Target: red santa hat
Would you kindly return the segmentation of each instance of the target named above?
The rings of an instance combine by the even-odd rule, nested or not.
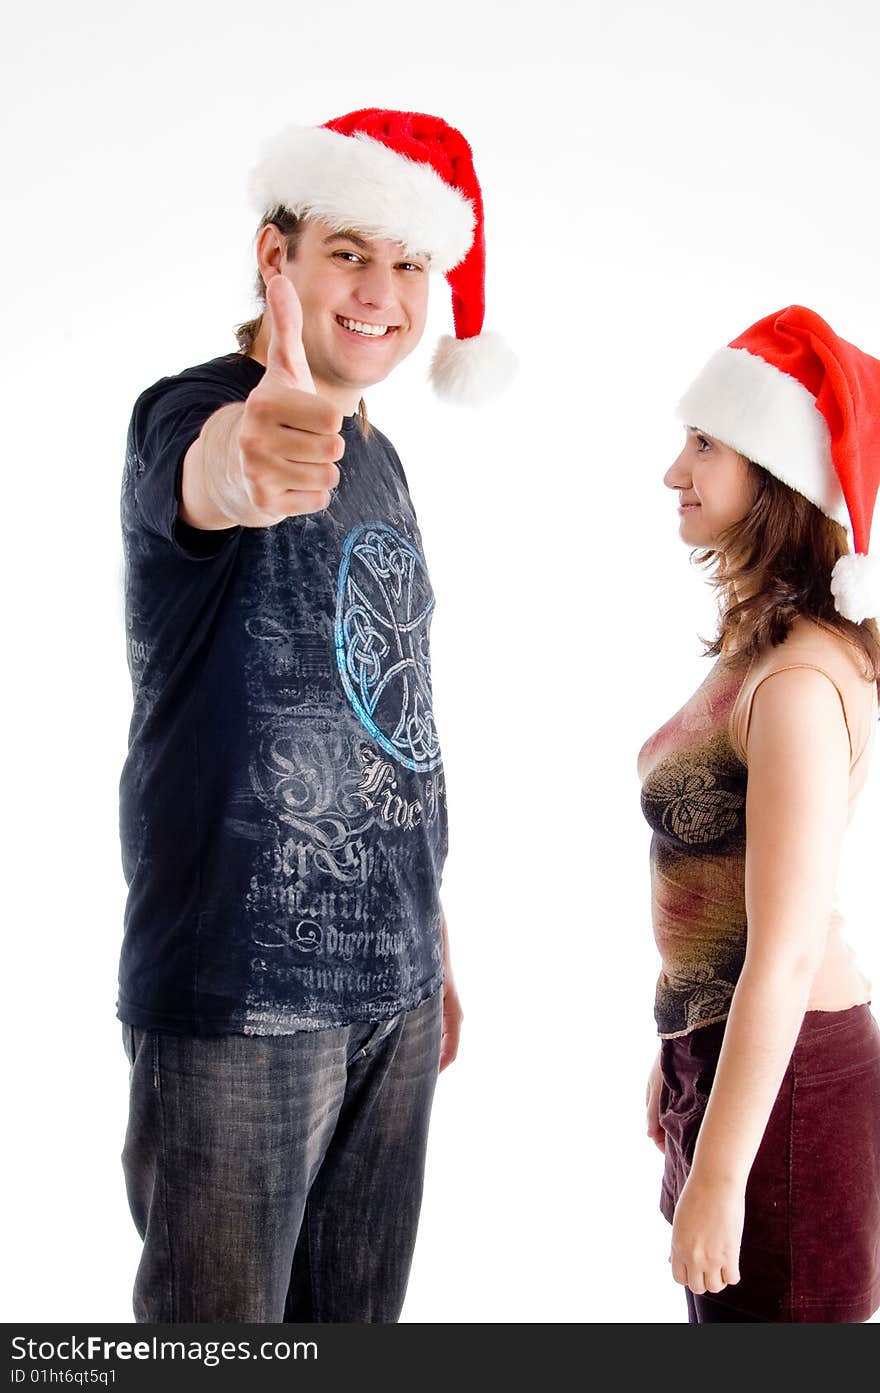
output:
[[[451,290],[455,337],[443,336],[435,352],[430,376],[437,394],[449,401],[477,405],[505,387],[516,372],[517,360],[497,334],[483,332],[485,301],[485,246],[482,196],[469,145],[461,133],[438,117],[416,113],[367,108],[332,120],[319,127],[288,126],[267,143],[249,182],[250,198],[261,217],[281,205],[297,216],[315,216],[338,230],[349,229],[402,243],[410,254],[430,256],[432,268],[444,273]]]
[[[880,615],[880,557],[869,555],[870,532],[880,481],[880,362],[837,336],[821,316],[802,306],[790,306],[761,320],[714,354],[678,405],[680,419],[737,450],[814,503],[828,516],[850,527],[854,554],[840,557],[832,571],[831,586],[837,611],[855,623]]]

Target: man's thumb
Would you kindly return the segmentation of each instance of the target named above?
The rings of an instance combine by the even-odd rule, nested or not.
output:
[[[267,370],[297,389],[314,393],[315,389],[302,343],[302,309],[295,287],[285,275],[278,273],[266,285],[266,298],[271,317],[269,342],[267,356]]]

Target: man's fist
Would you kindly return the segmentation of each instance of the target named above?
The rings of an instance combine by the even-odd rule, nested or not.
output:
[[[326,509],[340,476],[336,462],[343,456],[344,442],[341,436],[342,412],[316,393],[302,344],[302,309],[294,286],[283,274],[277,273],[267,285],[266,296],[271,325],[266,372],[248,397],[239,430],[241,481],[254,513],[254,525],[271,525],[289,516],[310,513]]]

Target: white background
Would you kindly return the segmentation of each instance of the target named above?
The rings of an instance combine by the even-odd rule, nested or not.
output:
[[[2,99],[7,112],[3,346],[6,651],[5,1081],[9,1130],[2,1190],[9,1204],[4,1320],[127,1321],[140,1245],[127,1209],[120,1159],[127,1109],[127,1071],[114,1004],[124,894],[116,805],[131,699],[123,636],[118,501],[126,425],[135,396],[155,379],[234,348],[232,326],[251,312],[253,218],[242,189],[263,138],[290,121],[316,123],[366,104],[438,112],[464,131],[475,149],[488,211],[488,325],[502,331],[521,356],[521,377],[502,402],[477,412],[437,405],[424,381],[433,340],[451,324],[448,291],[437,280],[426,341],[390,382],[368,394],[371,416],[395,441],[409,474],[438,601],[434,627],[435,697],[449,784],[452,845],[444,891],[466,1020],[460,1059],[438,1084],[421,1231],[404,1318],[410,1321],[681,1321],[685,1306],[667,1268],[668,1229],[657,1210],[661,1158],[642,1133],[644,1080],[655,1050],[647,850],[634,765],[640,742],[680,705],[707,669],[695,634],[712,632],[713,599],[677,537],[675,499],[660,482],[680,443],[673,405],[710,353],[759,317],[794,301],[816,307],[843,336],[880,355],[876,78],[880,20],[868,4],[811,0],[608,2],[449,0],[441,12],[324,0],[311,6],[156,0],[150,6],[20,5],[6,22]],[[852,941],[869,976],[880,975],[875,868],[877,773],[856,819],[844,892]]]

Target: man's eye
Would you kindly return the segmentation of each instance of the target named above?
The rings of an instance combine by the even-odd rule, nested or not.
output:
[[[415,263],[406,262],[398,264],[400,268],[409,271],[421,272],[425,269],[422,265]]]
[[[361,258],[356,253],[349,251],[343,251],[334,252],[334,256],[344,259],[348,259],[354,262],[359,262]]]

